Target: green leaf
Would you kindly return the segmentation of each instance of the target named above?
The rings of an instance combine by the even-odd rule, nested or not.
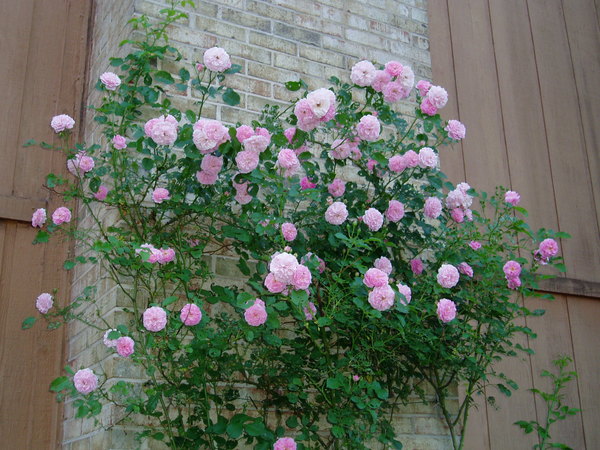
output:
[[[238,64],[232,64],[232,66],[228,69],[223,72],[225,74],[234,74],[240,72],[242,68],[242,66]]]
[[[64,262],[63,267],[65,270],[69,270],[73,269],[76,266],[77,262],[68,260]]]
[[[59,392],[63,390],[68,389],[71,385],[71,379],[65,376],[60,376],[62,377],[58,377],[51,382],[50,386],[50,390],[54,392]]]
[[[162,303],[163,306],[167,306],[175,302],[180,298],[176,296],[170,296],[166,298]]]
[[[174,83],[174,80],[172,76],[169,72],[165,71],[158,71],[153,75],[156,80],[165,84],[170,84]]]
[[[245,425],[245,430],[247,434],[254,437],[259,436],[266,432],[265,424],[261,421],[254,421],[256,422],[251,422]]]
[[[223,100],[227,105],[234,106],[238,105],[240,102],[240,95],[232,89],[228,87],[222,95]]]
[[[143,168],[148,171],[150,171],[154,166],[154,160],[150,158],[143,158],[142,163]]]
[[[179,71],[179,75],[181,79],[183,82],[187,82],[190,78],[190,74],[188,70],[184,68],[181,68]]]
[[[33,242],[34,245],[40,243],[47,243],[49,240],[50,235],[47,231],[39,230]]]
[[[36,145],[36,141],[33,139],[28,139],[23,145],[23,147],[27,147]]]
[[[21,327],[23,328],[21,329],[27,329],[31,328],[34,324],[36,320],[36,318],[34,317],[27,317],[22,323]]]
[[[308,299],[308,294],[303,290],[295,290],[291,292],[291,297],[292,303],[293,303],[298,306],[298,305],[302,305],[306,303]]]
[[[227,425],[226,430],[227,433],[232,439],[236,439],[240,437],[243,431],[244,427],[242,422],[231,422]]]
[[[285,83],[286,88],[291,91],[297,91],[302,87],[302,83],[299,81],[289,81]]]

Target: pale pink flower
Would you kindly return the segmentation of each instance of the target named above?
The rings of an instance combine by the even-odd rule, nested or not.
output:
[[[472,196],[466,193],[470,187],[467,183],[461,183],[456,189],[448,193],[446,200],[446,206],[450,209],[460,208],[464,210],[468,209],[472,204]]]
[[[282,149],[278,154],[277,158],[278,166],[286,170],[286,174],[290,174],[299,169],[300,163],[294,151],[290,149]]]
[[[442,209],[442,202],[436,197],[428,197],[425,202],[424,209],[424,215],[429,218],[435,219],[441,215]]]
[[[71,213],[69,209],[65,207],[59,207],[53,212],[52,216],[52,220],[55,225],[59,225],[63,223],[67,223],[71,221]]]
[[[288,437],[284,437],[279,439],[274,443],[273,450],[296,450],[297,448],[296,442],[292,438]]]
[[[95,165],[95,163],[92,157],[86,155],[83,151],[76,154],[74,158],[67,160],[67,168],[71,174],[75,175],[87,173],[93,169]]]
[[[405,88],[400,81],[393,81],[388,83],[383,87],[383,91],[384,101],[390,103],[394,103],[409,96],[410,90]]]
[[[379,270],[383,272],[389,276],[391,273],[393,269],[391,262],[387,257],[383,256],[379,258],[377,258],[374,262],[374,267]]]
[[[387,310],[393,306],[395,299],[395,294],[393,290],[388,284],[383,286],[374,288],[368,295],[368,300],[371,306],[379,311],[383,311]]]
[[[357,133],[359,138],[363,140],[370,141],[376,141],[380,135],[381,127],[379,120],[374,115],[370,114],[362,117],[359,122],[357,126]]]
[[[134,352],[134,346],[135,344],[132,338],[127,336],[123,336],[118,338],[116,344],[116,349],[118,354],[122,357],[127,357],[131,356]]]
[[[373,208],[369,208],[364,214],[362,218],[364,223],[368,226],[369,230],[374,231],[378,231],[382,227],[383,223],[383,216],[377,209]]]
[[[363,278],[363,283],[369,288],[382,287],[388,285],[388,274],[385,272],[377,268],[369,268],[366,272]]]
[[[249,173],[253,171],[258,166],[259,160],[259,154],[255,152],[246,150],[240,152],[236,155],[235,159],[238,169],[242,173]]]
[[[217,120],[207,119],[199,119],[193,126],[193,142],[200,152],[204,154],[213,152],[222,144],[230,140],[229,129]]]
[[[407,166],[407,162],[403,155],[396,155],[392,157],[391,157],[388,162],[388,166],[391,171],[398,173],[402,172]]]
[[[242,205],[244,205],[248,203],[252,200],[252,196],[248,194],[248,183],[246,182],[240,184],[233,182],[233,185],[236,190],[235,200]]]
[[[403,72],[404,68],[404,67],[400,62],[396,61],[390,61],[385,64],[385,70],[390,76],[395,77],[401,76]]]
[[[472,278],[474,274],[472,267],[467,263],[466,262],[462,262],[458,265],[458,269],[460,273]]]
[[[200,73],[204,71],[205,67],[202,63],[196,63],[195,67],[198,72]]]
[[[53,304],[53,296],[48,293],[42,293],[37,297],[36,302],[36,307],[40,313],[45,314],[52,308]]]
[[[390,82],[392,78],[390,74],[383,70],[377,70],[373,81],[371,85],[376,92],[382,92],[386,84]]]
[[[302,190],[313,189],[317,186],[316,184],[312,182],[309,178],[305,176],[300,181],[300,186]]]
[[[360,376],[358,375],[353,375],[352,379],[354,380],[352,381],[358,382],[360,380]]]
[[[335,139],[331,145],[331,150],[330,155],[335,159],[345,159],[351,155],[353,149],[357,144],[347,139],[341,140],[343,139]]]
[[[192,326],[196,325],[201,322],[202,317],[202,313],[199,307],[194,304],[190,303],[185,305],[184,305],[180,312],[180,319],[183,324],[187,326]]]
[[[65,114],[54,116],[51,120],[51,126],[55,132],[55,133],[59,133],[73,128],[75,123],[74,119],[69,116]]]
[[[199,183],[205,185],[214,185],[216,182],[218,178],[218,173],[212,173],[201,170],[201,171],[196,172],[196,178]]]
[[[558,243],[553,239],[548,238],[542,241],[539,245],[538,251],[543,258],[548,259],[557,255],[559,250]]]
[[[162,308],[157,306],[153,306],[146,309],[143,314],[143,325],[148,331],[155,332],[162,331],[160,330],[164,329],[167,323],[167,316],[166,311]]]
[[[299,264],[296,257],[289,253],[283,252],[274,256],[271,261],[269,267],[270,272],[272,273],[276,281],[287,284],[291,284],[295,272]]]
[[[115,91],[121,84],[121,80],[119,76],[112,72],[105,72],[100,76],[100,80],[107,90]]]
[[[448,99],[448,95],[446,90],[439,86],[431,86],[426,95],[426,99],[428,99],[435,108],[439,109],[443,108],[446,104]]]
[[[516,278],[520,276],[521,270],[521,265],[517,262],[513,260],[509,260],[511,261],[506,262],[504,266],[503,267],[503,271],[505,274],[506,279]]]
[[[168,200],[171,198],[168,190],[164,188],[157,188],[153,191],[152,196],[152,198],[155,203],[159,204],[166,200]]]
[[[282,234],[283,236],[286,241],[291,242],[295,240],[297,236],[297,230],[294,224],[287,222],[282,224],[281,228]]]
[[[442,264],[438,270],[437,279],[438,284],[445,288],[450,288],[455,287],[459,280],[459,273],[456,267],[449,264]]]
[[[505,202],[511,204],[512,206],[516,206],[519,204],[520,200],[520,196],[517,192],[513,191],[508,191],[505,193],[504,200]]]
[[[404,160],[406,164],[407,167],[413,168],[418,166],[419,162],[419,157],[417,153],[412,150],[408,150],[404,155]]]
[[[412,292],[410,287],[404,284],[398,282],[397,287],[399,293],[403,295],[405,299],[404,300],[400,299],[401,303],[406,306],[411,300],[412,296]]]
[[[480,242],[476,241],[472,240],[474,241],[470,241],[469,246],[474,250],[479,250],[482,246]]]
[[[340,225],[346,221],[348,214],[348,212],[345,204],[341,202],[333,202],[328,208],[325,213],[325,220],[329,223],[333,225]]]
[[[103,342],[106,347],[110,348],[114,348],[116,347],[118,338],[112,339],[109,338],[110,333],[113,332],[117,332],[117,329],[110,329],[105,332],[105,333],[103,337]]]
[[[307,99],[300,99],[296,104],[294,109],[294,113],[298,119],[297,127],[304,131],[310,131],[317,127],[320,122],[319,118],[315,116],[310,104]]]
[[[431,102],[429,98],[425,97],[422,101],[420,107],[421,111],[425,114],[430,115],[428,116],[433,116],[437,113],[437,109]]]
[[[46,211],[44,208],[40,208],[35,211],[34,212],[32,216],[32,226],[35,227],[39,227],[41,228],[45,223],[47,219],[47,216]]]
[[[398,79],[402,84],[406,92],[405,96],[407,97],[410,93],[410,91],[413,87],[415,78],[413,70],[408,66],[403,66],[401,73],[398,77]]]
[[[254,131],[251,126],[246,125],[242,125],[236,129],[236,137],[239,142],[242,143],[247,139],[253,136],[254,136]]]
[[[256,135],[246,139],[243,143],[244,149],[252,151],[259,153],[263,152],[267,148],[270,143],[269,138],[260,135]]]
[[[423,80],[419,80],[421,81],[417,82],[416,87],[419,91],[419,95],[422,97],[425,97],[427,93],[432,86],[432,85],[429,81]]]
[[[252,326],[259,326],[265,323],[267,319],[267,314],[264,302],[257,298],[251,306],[245,310],[244,314],[244,318],[247,323]]]
[[[292,277],[291,284],[295,290],[303,290],[307,289],[310,285],[312,280],[312,275],[310,271],[305,265],[299,264],[296,269]]]
[[[461,140],[465,138],[466,134],[466,127],[460,122],[456,120],[449,120],[447,125],[445,129],[448,133],[449,137],[456,140]]]
[[[91,369],[87,368],[76,371],[73,380],[76,390],[82,394],[86,395],[94,391],[98,386],[98,378]]]
[[[231,67],[232,64],[229,56],[225,50],[216,46],[205,51],[203,58],[203,60],[205,67],[212,71],[217,72],[223,72]]]
[[[376,166],[377,165],[377,161],[373,159],[371,159],[367,162],[366,166],[368,171],[372,172]]]
[[[521,281],[519,277],[515,277],[513,278],[507,279],[507,285],[509,289],[514,289],[512,290],[519,288],[521,285]]]
[[[352,67],[351,72],[350,78],[353,83],[359,86],[370,86],[374,80],[376,75],[376,69],[372,63],[368,61],[364,60],[357,63]]]
[[[108,193],[108,189],[105,185],[100,185],[96,193],[94,193],[94,198],[99,201],[104,201],[106,198]]]
[[[177,120],[171,115],[167,115],[165,116],[161,116],[157,118],[151,119],[144,125],[145,134],[153,140],[158,145],[169,146],[173,145],[177,138]]]
[[[175,258],[175,252],[172,248],[168,248],[166,249],[161,249],[160,248],[157,262],[160,264],[166,264],[173,261]]]
[[[161,251],[157,249],[151,244],[142,244],[139,249],[135,250],[136,254],[141,254],[139,253],[148,252],[149,254],[149,258],[148,256],[147,262],[151,263],[155,263],[159,260],[161,253]]]
[[[437,303],[437,316],[442,322],[447,323],[455,319],[456,315],[456,306],[453,301],[448,299],[442,298]]]
[[[404,204],[396,200],[390,200],[388,204],[388,208],[385,213],[387,219],[392,222],[397,222],[403,218],[405,213]]]
[[[210,154],[206,154],[203,158],[201,162],[201,169],[206,172],[213,174],[218,174],[222,168],[223,164],[223,156],[215,156]]]
[[[331,107],[335,105],[335,94],[328,89],[320,88],[308,94],[306,98],[312,110],[315,117],[321,119],[327,114]]]
[[[126,138],[120,135],[115,135],[112,140],[113,147],[116,149],[124,149],[127,147],[127,143]]]
[[[306,320],[313,320],[317,313],[317,311],[316,307],[313,302],[308,302],[308,303],[307,307],[303,307],[303,311],[305,315]]]
[[[276,280],[272,273],[269,273],[265,279],[264,284],[267,289],[270,293],[280,293],[284,291],[286,289],[287,285],[286,283],[283,283]]]
[[[427,147],[423,147],[419,152],[418,157],[419,155],[419,166],[423,168],[433,168],[437,167],[438,161],[438,156],[432,148]]]
[[[424,268],[422,260],[418,258],[415,258],[410,260],[411,271],[416,275],[420,275],[423,272]]]
[[[345,192],[345,183],[343,180],[335,178],[333,182],[328,185],[328,192],[334,197],[341,197]]]

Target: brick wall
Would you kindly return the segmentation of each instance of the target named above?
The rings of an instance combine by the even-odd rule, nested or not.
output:
[[[241,94],[241,102],[236,108],[216,103],[205,108],[206,117],[218,119],[230,124],[257,119],[264,104],[283,104],[292,97],[283,85],[287,81],[301,78],[313,89],[329,85],[327,79],[332,76],[348,81],[352,65],[363,58],[383,62],[393,59],[409,64],[414,70],[417,79],[431,79],[431,69],[427,25],[426,0],[196,0],[197,7],[190,11],[190,19],[174,24],[169,32],[173,44],[181,50],[184,57],[183,62],[164,62],[162,68],[176,73],[182,63],[191,71],[195,62],[201,61],[204,50],[214,46],[224,47],[234,62],[242,66],[242,72],[227,79],[228,84]],[[98,76],[108,69],[108,58],[127,52],[117,46],[128,34],[126,22],[135,14],[157,15],[167,2],[159,0],[95,0],[95,12],[89,68],[89,103],[97,103],[97,93],[92,89]],[[112,409],[105,407],[98,425],[92,420],[73,420],[73,409],[67,403],[64,430],[64,448],[69,450],[82,449],[131,449],[140,446],[134,440],[135,426],[115,425],[118,418]],[[76,368],[83,367],[102,368],[108,376],[132,379],[139,375],[121,359],[116,358],[105,349],[101,339],[102,333],[76,324],[70,327],[68,358],[70,365]],[[441,449],[450,447],[450,441],[445,436],[445,428],[432,407],[418,403],[414,403],[400,410],[396,422],[396,428],[406,449]],[[75,270],[73,296],[79,295],[85,286],[97,283],[103,317],[110,323],[118,323],[121,306],[117,288],[105,280],[101,268],[81,266]],[[211,265],[219,284],[239,282],[239,274],[233,260],[213,255]],[[97,129],[89,114],[85,133],[87,141],[102,142]],[[189,91],[171,96],[172,103],[181,109],[194,99]],[[83,215],[82,226],[91,226],[91,218]],[[409,102],[399,107],[408,114],[412,108]],[[151,448],[145,442],[141,448]]]

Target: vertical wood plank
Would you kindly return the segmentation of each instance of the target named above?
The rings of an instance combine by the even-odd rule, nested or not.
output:
[[[568,232],[574,236],[571,240],[563,241],[561,246],[570,277],[588,280],[597,280],[598,270],[597,265],[600,260],[600,235],[595,211],[590,206],[593,194],[584,143],[583,134],[579,118],[579,106],[576,94],[576,88],[562,9],[561,0],[528,0],[536,62],[538,69],[544,117],[548,140],[551,168],[551,173],[546,175],[552,177],[560,225],[560,229]]]
[[[568,297],[567,301],[569,312],[569,316],[574,349],[575,362],[578,375],[577,383],[579,388],[582,408],[581,416],[583,423],[585,443],[589,450],[597,448],[600,438],[600,428],[597,423],[600,416],[600,386],[598,382],[598,375],[600,371],[600,360],[597,355],[600,347],[600,300],[580,297]]]

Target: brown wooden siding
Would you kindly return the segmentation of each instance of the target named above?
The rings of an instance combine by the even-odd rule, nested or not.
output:
[[[41,293],[58,289],[57,299],[62,302],[68,301],[70,293],[68,278],[61,266],[69,248],[57,239],[49,244],[32,246],[35,231],[29,222],[35,208],[46,207],[50,213],[59,205],[41,185],[47,172],[64,173],[66,160],[61,153],[32,147],[23,149],[22,144],[30,138],[52,142],[54,135],[48,124],[52,116],[63,113],[71,115],[79,123],[84,82],[88,19],[91,6],[91,0],[12,0],[0,2],[0,78],[3,84],[0,94],[0,432],[2,448],[35,449],[55,448],[59,446],[62,423],[61,409],[48,389],[50,381],[60,374],[63,364],[64,335],[62,331],[48,332],[42,323],[37,323],[33,330],[21,331],[21,322],[26,316],[36,315],[35,298]]]
[[[518,420],[544,419],[545,405],[526,390],[531,387],[549,389],[548,381],[538,376],[559,354],[573,357],[579,378],[568,386],[566,400],[569,405],[584,409],[579,415],[554,426],[553,441],[563,442],[576,449],[597,448],[600,436],[597,418],[600,414],[600,390],[597,380],[600,364],[597,354],[600,342],[600,168],[600,41],[598,1],[591,0],[565,1],[557,0],[429,0],[431,54],[434,83],[446,87],[451,99],[443,112],[445,119],[458,118],[467,125],[467,138],[450,151],[441,152],[442,168],[455,183],[465,180],[478,189],[490,190],[498,183],[520,192],[523,206],[530,210],[530,224],[568,232],[574,237],[560,243],[568,269],[563,278],[546,284],[545,288],[556,293],[554,302],[526,299],[527,307],[546,309],[544,317],[528,319],[526,323],[538,333],[538,338],[528,343],[537,353],[531,357],[504,361],[497,367],[516,380],[521,388],[509,400],[491,388],[485,394],[497,397],[499,410],[481,402],[471,418],[467,431],[469,449],[529,449],[536,441],[532,435],[526,436],[512,423]]]

